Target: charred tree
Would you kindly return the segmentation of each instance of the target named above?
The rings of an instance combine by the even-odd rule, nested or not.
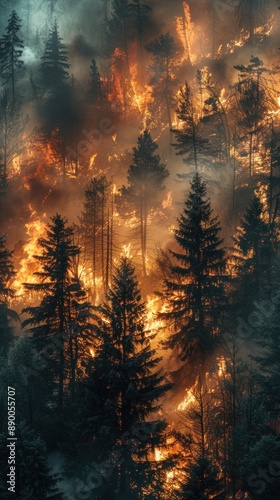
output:
[[[107,292],[109,281],[110,273],[112,269],[112,233],[113,229],[112,224],[112,213],[111,199],[112,195],[111,190],[111,184],[104,175],[103,177],[93,179],[85,192],[85,197],[84,208],[81,219],[81,228],[83,236],[83,248],[85,265],[91,269],[92,285],[92,296],[94,301],[96,300],[98,288],[98,280],[101,280],[102,284],[103,292]]]

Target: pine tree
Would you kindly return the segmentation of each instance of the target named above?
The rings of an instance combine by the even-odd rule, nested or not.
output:
[[[180,500],[209,500],[214,498],[218,498],[222,488],[221,480],[219,478],[219,470],[217,466],[213,466],[208,458],[203,458],[199,457],[196,461],[189,466],[186,472],[188,476],[180,491],[179,496]]]
[[[0,73],[5,86],[11,89],[12,101],[14,105],[16,101],[16,83],[22,72],[23,68],[23,62],[21,58],[22,56],[24,45],[18,34],[21,28],[21,21],[15,11],[13,11],[9,19],[8,25],[6,29],[6,33],[0,41]]]
[[[56,214],[51,220],[47,227],[47,237],[39,239],[38,242],[42,250],[42,255],[34,257],[41,263],[42,271],[35,273],[42,283],[34,284],[25,284],[27,290],[36,291],[42,293],[43,297],[39,305],[25,308],[23,312],[31,315],[23,323],[23,327],[29,327],[28,331],[32,334],[35,342],[41,350],[51,345],[51,349],[54,353],[47,366],[48,370],[51,374],[54,387],[58,382],[58,410],[62,411],[63,407],[65,387],[68,381],[71,391],[72,399],[75,399],[75,393],[76,381],[81,354],[85,355],[91,333],[90,321],[90,307],[86,299],[79,280],[73,276],[74,260],[79,253],[79,248],[72,243],[73,237],[73,228],[67,225],[67,220]]]
[[[6,248],[6,236],[0,233],[0,349],[4,349],[6,353],[13,337],[12,335],[13,329],[11,326],[11,320],[19,320],[18,315],[9,306],[9,300],[13,297],[14,293],[10,285],[11,280],[14,275],[14,270],[12,260],[11,260],[13,253]]]
[[[269,110],[278,110],[278,105],[275,99],[274,91],[269,80],[265,75],[274,73],[273,71],[266,67],[258,57],[252,56],[247,66],[241,65],[234,66],[235,69],[239,71],[239,81],[234,85],[235,115],[235,119],[239,127],[242,142],[247,138],[247,142],[249,161],[249,176],[251,177],[253,173],[254,157],[254,153],[259,149],[260,135],[265,132],[267,114]]]
[[[258,337],[257,344],[260,348],[258,355],[254,356],[254,360],[257,362],[259,370],[258,380],[260,384],[261,392],[261,396],[264,402],[266,409],[268,410],[271,424],[276,432],[279,426],[280,410],[280,356],[280,346],[279,323],[280,317],[278,309],[279,307],[279,290],[274,296],[270,304],[270,309],[268,309],[260,322],[258,329]]]
[[[0,98],[0,180],[3,190],[7,184],[9,173],[9,168],[13,159],[23,151],[23,144],[22,135],[26,124],[26,120],[22,119],[18,103],[13,103],[8,89],[5,89],[2,96]],[[0,197],[1,199],[1,192]]]
[[[145,27],[147,20],[148,14],[153,10],[149,5],[142,3],[142,0],[133,0],[133,3],[131,7],[137,32],[137,39],[139,44],[140,50],[140,60],[143,65],[143,57],[144,57],[143,53],[144,43]]]
[[[92,59],[90,69],[90,87],[89,94],[92,101],[94,103],[100,102],[104,97],[104,92],[102,87],[102,83],[100,75],[95,59]]]
[[[163,296],[167,303],[169,311],[161,315],[172,325],[172,332],[169,338],[165,343],[166,347],[178,352],[178,360],[184,363],[177,373],[185,374],[187,365],[191,363],[200,373],[205,362],[219,341],[222,328],[225,299],[225,284],[227,280],[225,273],[225,251],[221,246],[223,241],[220,237],[221,228],[217,217],[212,217],[212,211],[209,199],[207,197],[206,186],[197,173],[191,183],[191,190],[186,200],[183,213],[178,220],[179,228],[175,230],[175,239],[184,252],[171,251],[171,255],[179,263],[171,266],[170,275],[165,281]]]
[[[129,72],[129,45],[131,41],[131,29],[130,31],[132,17],[131,14],[131,9],[128,0],[113,0],[112,5],[112,15],[108,22],[109,33],[110,37],[111,51],[113,53],[116,47],[122,51],[122,57],[124,57],[126,62],[127,69]]]
[[[253,173],[254,155],[254,139],[260,131],[263,124],[263,120],[268,110],[268,106],[264,89],[259,89],[256,81],[250,80],[244,82],[237,87],[238,124],[242,131],[249,136],[249,176],[251,177]]]
[[[92,281],[92,292],[94,300],[96,299],[97,289],[97,283],[98,279],[102,280],[104,292],[107,292],[112,264],[112,237],[111,196],[111,184],[104,175],[103,177],[93,179],[85,191],[85,197],[84,208],[81,219],[81,229],[83,237],[83,250],[85,263],[91,269]]]
[[[184,156],[184,163],[193,163],[195,168],[195,172],[198,172],[198,167],[208,151],[206,147],[209,141],[201,137],[200,133],[201,123],[194,106],[193,97],[190,87],[187,82],[186,82],[184,87],[180,89],[179,95],[178,106],[176,110],[177,115],[182,124],[181,129],[173,129],[172,131],[175,135],[177,143],[173,145],[178,152],[177,154]]]
[[[219,156],[224,158],[224,162],[228,162],[230,158],[231,134],[227,109],[227,100],[225,101],[222,90],[217,83],[213,82],[209,68],[206,67],[200,70],[197,70],[196,77],[200,95],[200,101],[202,121],[206,126],[209,122],[215,130],[215,139],[220,145],[218,152]],[[205,93],[207,97],[205,100]]]
[[[51,29],[47,40],[44,54],[41,59],[41,79],[42,85],[46,90],[52,94],[55,93],[55,90],[65,86],[69,77],[68,70],[69,68],[67,52],[65,46],[62,42],[62,39],[59,35],[57,22],[56,21],[52,29]]]
[[[279,476],[279,467],[280,445],[278,437],[274,435],[263,435],[259,441],[254,443],[242,461],[241,465],[243,473],[244,482],[243,491],[247,492],[252,500],[257,500],[260,498],[263,500],[277,500],[279,496],[280,481]]]
[[[16,477],[15,498],[27,498],[30,500],[46,499],[53,500],[63,500],[63,496],[58,489],[58,476],[51,473],[48,462],[46,445],[39,434],[37,433],[23,421],[17,425],[17,433],[18,441],[16,447],[16,468],[17,472]],[[7,491],[7,475],[10,471],[10,467],[8,464],[7,441],[7,436],[4,432],[0,437],[0,458],[1,467],[0,486],[3,491],[1,495],[2,500],[7,500],[11,497],[11,493]]]
[[[164,383],[164,374],[157,368],[160,358],[156,357],[156,351],[151,349],[150,340],[146,335],[145,306],[142,300],[133,265],[129,259],[122,258],[113,278],[106,302],[97,309],[96,348],[95,356],[87,368],[88,378],[79,391],[81,397],[80,406],[88,424],[80,423],[85,441],[94,443],[92,450],[95,461],[110,470],[106,485],[103,484],[103,498],[109,497],[118,500],[143,498],[143,492],[150,493],[156,481],[157,469],[167,467],[167,463],[156,464],[154,454],[155,446],[164,448],[166,444],[164,435],[167,425],[164,420],[155,415],[160,408],[159,399],[170,389],[170,384]]]
[[[211,447],[212,443],[212,411],[214,400],[209,385],[200,378],[199,376],[191,390],[189,402],[186,408],[180,411],[180,415],[182,423],[179,427],[184,429],[189,436],[190,446],[190,455],[183,462],[183,480],[180,480],[181,486],[178,497],[180,499],[198,500],[214,498],[217,495],[222,492],[222,482],[219,477],[219,469],[216,462],[216,458]]]
[[[35,348],[33,344],[33,340],[23,334],[15,339],[13,346],[9,350],[7,358],[8,362],[7,377],[11,386],[16,387],[18,400],[17,405],[17,409],[22,418],[32,427],[39,428],[44,418],[52,418],[51,412],[48,405],[50,398],[50,392],[49,381],[46,375],[46,360]]]
[[[241,221],[237,235],[234,239],[235,245],[235,264],[237,276],[237,288],[236,286],[237,298],[234,303],[241,313],[248,315],[254,306],[254,301],[264,297],[271,285],[272,273],[272,259],[274,252],[273,235],[269,226],[265,219],[265,213],[263,205],[258,197],[254,195]]]
[[[143,273],[146,277],[147,242],[148,230],[148,218],[150,211],[158,205],[160,197],[159,196],[164,188],[163,183],[169,175],[169,173],[165,166],[161,163],[159,155],[154,154],[158,147],[148,131],[146,130],[138,137],[137,147],[133,147],[133,161],[128,171],[128,187],[123,187],[121,190],[122,195],[134,209],[139,220],[140,226],[140,237],[142,261]]]

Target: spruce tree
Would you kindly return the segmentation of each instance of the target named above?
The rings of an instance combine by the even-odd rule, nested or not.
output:
[[[34,343],[42,352],[47,347],[53,354],[48,361],[47,366],[48,371],[51,375],[50,379],[54,387],[58,384],[57,393],[57,404],[59,412],[63,409],[65,386],[69,383],[72,399],[75,399],[75,389],[78,372],[78,365],[81,355],[85,355],[91,332],[90,321],[90,307],[87,301],[79,279],[73,276],[74,262],[80,251],[78,247],[73,244],[73,228],[67,225],[67,220],[56,214],[51,220],[47,227],[47,237],[37,240],[42,250],[42,255],[34,257],[41,263],[42,270],[35,274],[41,282],[36,284],[24,284],[27,290],[39,292],[44,296],[39,305],[26,307],[23,311],[31,316],[23,322],[23,327],[28,327],[28,331],[33,335]]]
[[[159,155],[154,154],[159,147],[146,129],[138,138],[137,147],[133,147],[133,160],[128,172],[127,181],[128,179],[128,187],[122,187],[121,192],[124,198],[136,212],[136,214],[139,219],[142,262],[143,273],[146,277],[147,240],[148,232],[148,217],[151,209],[157,207],[161,201],[160,194],[164,188],[163,182],[170,175],[165,166],[161,163]]]
[[[209,500],[213,498],[218,498],[222,490],[222,482],[219,478],[219,470],[217,466],[212,465],[210,459],[198,457],[186,470],[187,478],[180,490],[178,497],[181,500]]]
[[[178,143],[173,144],[174,148],[178,151],[176,154],[184,156],[183,161],[188,164],[193,162],[196,172],[198,171],[198,167],[201,163],[202,155],[207,152],[206,146],[209,141],[201,137],[200,130],[201,123],[195,109],[192,92],[187,82],[186,82],[184,87],[180,89],[178,104],[176,111],[178,118],[182,124],[181,128],[172,130]]]
[[[21,58],[22,56],[24,45],[18,34],[21,28],[21,21],[15,11],[13,11],[9,19],[5,34],[0,41],[0,72],[4,85],[11,90],[12,100],[13,104],[15,104],[16,98],[16,82],[22,72],[24,63]]]
[[[203,365],[219,341],[221,335],[225,302],[225,285],[227,278],[225,271],[226,262],[220,234],[221,230],[218,217],[213,217],[211,205],[207,196],[206,185],[197,173],[191,183],[191,189],[184,206],[183,213],[178,220],[179,228],[175,230],[175,240],[184,252],[171,251],[171,256],[179,264],[172,264],[169,277],[165,280],[163,296],[168,305],[168,312],[162,313],[162,317],[170,323],[172,331],[164,345],[178,353],[178,360],[183,364],[178,371],[182,376],[186,371],[187,365],[196,366],[199,373],[203,369]]]
[[[62,39],[59,35],[57,21],[50,31],[46,44],[44,54],[41,59],[41,80],[43,88],[52,94],[55,93],[55,90],[65,86],[69,77],[68,70],[69,68],[67,51],[64,44],[62,43]]]
[[[104,97],[104,91],[103,93],[102,83],[100,75],[95,59],[92,59],[90,69],[90,84],[89,95],[93,103],[97,103],[101,101]]]
[[[277,433],[278,425],[279,427],[280,409],[280,343],[279,326],[280,316],[279,312],[280,292],[277,291],[271,301],[270,306],[265,312],[259,325],[258,330],[258,339],[256,342],[259,348],[259,353],[253,357],[257,363],[259,371],[258,379],[260,386],[261,396],[264,402],[265,406],[269,413],[271,425]]]
[[[81,229],[83,240],[83,250],[84,260],[91,272],[92,284],[92,291],[93,299],[96,300],[97,290],[97,283],[98,279],[102,279],[103,288],[106,293],[112,264],[112,242],[111,211],[111,184],[104,175],[103,177],[93,179],[85,191],[85,197],[84,208],[82,212],[81,223]]]
[[[237,296],[235,300],[235,305],[240,313],[249,315],[254,305],[254,300],[258,300],[264,298],[271,286],[272,272],[272,258],[274,253],[273,234],[269,225],[265,219],[265,212],[264,207],[259,198],[254,195],[241,221],[236,237],[234,237],[235,247],[235,252],[236,292]]]
[[[11,342],[13,337],[12,335],[13,329],[11,326],[11,320],[19,320],[18,315],[9,306],[9,300],[13,297],[14,293],[10,285],[10,283],[14,275],[14,270],[12,260],[11,260],[13,253],[6,248],[6,236],[0,233],[0,348],[7,352],[9,345]]]
[[[156,463],[154,455],[154,447],[166,447],[165,435],[167,423],[157,415],[160,406],[159,401],[171,386],[164,382],[164,374],[157,367],[160,359],[151,347],[150,340],[146,333],[145,305],[142,300],[133,265],[128,258],[122,258],[113,278],[106,302],[97,309],[96,346],[95,356],[87,368],[88,375],[79,392],[80,396],[81,419],[80,424],[84,441],[93,443],[92,456],[102,469],[102,461],[105,468],[110,470],[106,483],[101,488],[101,498],[112,498],[116,500],[125,499],[143,499],[143,493],[153,490],[159,468],[168,466],[168,462]]]

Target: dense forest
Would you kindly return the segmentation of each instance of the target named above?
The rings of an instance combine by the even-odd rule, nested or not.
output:
[[[280,500],[280,131],[280,4],[271,0],[0,0],[0,499],[185,500]]]

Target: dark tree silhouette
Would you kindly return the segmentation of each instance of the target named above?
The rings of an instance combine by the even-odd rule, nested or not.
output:
[[[100,75],[95,59],[92,59],[90,69],[90,82],[89,95],[93,103],[97,103],[101,101],[105,96],[102,85],[102,83]]]
[[[24,47],[23,42],[20,38],[18,33],[21,28],[21,21],[15,11],[13,11],[10,17],[6,30],[6,34],[0,39],[0,74],[3,80],[4,85],[11,90],[12,102],[14,106],[17,97],[16,92],[16,83],[22,72],[24,65],[22,59],[21,59]]]
[[[19,320],[18,314],[9,307],[9,301],[15,295],[10,285],[14,274],[14,269],[12,259],[13,252],[9,251],[6,247],[6,236],[0,233],[0,348],[7,352],[9,346],[13,338],[12,334],[13,330],[11,326],[11,320]]]
[[[174,39],[169,32],[164,35],[162,35],[157,39],[147,44],[145,48],[152,55],[153,63],[150,70],[154,73],[150,83],[153,89],[152,93],[154,100],[155,109],[159,110],[162,109],[162,103],[164,103],[164,110],[163,115],[165,119],[167,118],[169,129],[172,130],[172,110],[174,106],[174,92],[176,81],[172,73],[172,69],[174,66],[174,58],[176,54],[176,47]],[[170,137],[170,143],[171,141],[171,135]]]
[[[59,35],[57,22],[56,21],[48,36],[44,53],[41,59],[41,82],[42,86],[47,92],[54,93],[57,88],[65,85],[69,77],[68,70],[69,68],[67,51],[64,44],[62,43],[62,39]]]
[[[89,185],[85,192],[85,201],[81,219],[81,229],[83,237],[83,251],[85,263],[90,267],[91,271],[93,285],[92,288],[93,299],[96,300],[97,288],[97,280],[101,278],[103,285],[103,290],[107,292],[112,265],[112,219],[111,206],[112,202],[111,193],[111,184],[104,175],[103,177],[93,179]]]
[[[84,429],[83,418],[91,422],[83,434],[86,442],[95,442],[92,451],[98,463],[105,460],[108,468],[110,461],[112,469],[105,484],[100,489],[104,497],[114,490],[116,499],[141,498],[144,492],[151,492],[154,488],[159,467],[167,467],[170,459],[157,466],[154,455],[154,446],[165,449],[167,423],[157,413],[160,407],[159,401],[170,388],[170,384],[164,382],[164,374],[157,367],[160,359],[151,347],[150,341],[146,334],[145,306],[142,300],[133,265],[129,259],[123,257],[113,276],[112,285],[105,303],[97,309],[97,325],[96,329],[97,345],[95,356],[87,369],[88,377],[81,387],[80,393],[81,397],[80,406],[83,409],[80,424]],[[120,460],[115,461],[110,458],[119,456]]]
[[[11,172],[9,171],[13,158],[23,152],[23,144],[22,135],[27,121],[21,117],[19,106],[17,102],[14,103],[11,97],[9,90],[5,89],[2,96],[0,98],[0,180],[3,190],[7,184],[8,177]],[[1,199],[1,192],[0,197]]]
[[[223,324],[223,313],[225,302],[225,284],[227,280],[225,273],[225,252],[221,245],[223,241],[220,236],[221,228],[217,217],[213,217],[210,202],[207,197],[206,186],[197,173],[191,183],[191,190],[186,200],[183,213],[178,220],[179,228],[175,230],[175,239],[184,252],[171,251],[171,256],[179,263],[171,266],[170,275],[165,281],[164,290],[162,295],[168,304],[168,312],[161,314],[168,321],[171,327],[171,333],[164,345],[178,353],[178,361],[184,364],[178,371],[178,374],[186,373],[186,368],[189,363],[199,373],[203,373],[204,365],[210,354],[219,342]],[[178,382],[182,382],[179,377]]]
[[[154,154],[158,147],[155,141],[153,141],[149,132],[146,129],[138,138],[137,147],[133,147],[133,161],[128,171],[128,187],[122,187],[121,191],[122,195],[136,212],[139,219],[140,227],[140,237],[142,261],[143,273],[145,277],[146,275],[147,242],[148,232],[148,218],[150,211],[158,205],[160,198],[160,194],[164,188],[163,183],[169,175],[169,173],[165,166],[161,163],[159,155]]]
[[[199,171],[197,167],[201,164],[202,158],[205,159],[205,153],[210,152],[206,148],[209,141],[200,135],[201,122],[198,116],[194,105],[192,92],[187,82],[186,82],[184,87],[180,89],[177,109],[176,110],[177,115],[182,124],[181,128],[172,130],[178,143],[173,144],[174,148],[178,151],[176,154],[184,156],[183,161],[188,164],[193,163],[195,168],[195,172]]]
[[[42,254],[35,257],[41,264],[42,270],[36,273],[41,282],[36,284],[24,284],[28,290],[35,291],[42,293],[43,297],[39,305],[25,308],[23,312],[27,313],[30,317],[23,322],[23,327],[28,327],[33,336],[35,345],[42,349],[51,343],[54,353],[47,365],[48,372],[52,374],[52,384],[57,388],[57,400],[59,413],[63,410],[64,397],[66,384],[68,381],[71,391],[72,399],[75,399],[75,389],[78,372],[78,365],[81,355],[86,356],[86,351],[91,337],[90,316],[90,308],[84,292],[78,279],[73,276],[74,260],[79,253],[79,248],[73,244],[73,228],[66,225],[68,221],[57,214],[51,218],[51,222],[47,227],[47,237],[39,239],[38,243],[42,250]]]
[[[241,220],[240,226],[236,237],[234,237],[235,247],[235,263],[237,275],[237,287],[235,293],[237,293],[235,304],[239,304],[240,312],[249,314],[254,306],[254,300],[259,300],[263,294],[266,294],[265,290],[271,286],[272,270],[272,258],[275,254],[274,247],[274,237],[269,225],[265,220],[265,211],[263,205],[257,196],[253,196],[249,206]]]

